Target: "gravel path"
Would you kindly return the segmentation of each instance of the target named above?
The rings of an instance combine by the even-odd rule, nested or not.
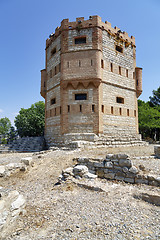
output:
[[[156,194],[160,196],[160,188],[144,185],[135,185],[98,179],[95,183],[104,188],[105,192],[98,192],[79,187],[71,182],[67,182],[61,185],[55,185],[57,178],[63,169],[73,165],[73,158],[79,156],[93,155],[94,157],[106,155],[106,149],[98,151],[69,151],[71,152],[62,151],[50,152],[33,156],[34,164],[27,172],[18,174],[6,179],[1,179],[0,185],[6,188],[19,191],[27,199],[26,213],[18,218],[13,230],[9,225],[6,231],[6,236],[4,240],[39,240],[43,239],[48,240],[55,239],[55,240],[104,239],[109,240],[152,239],[156,240],[160,239],[160,207],[145,202],[139,198],[134,197],[143,193]],[[151,159],[152,166],[158,169],[159,161],[155,161],[155,159]],[[12,162],[14,158],[20,161],[21,155],[15,153],[14,157],[10,156]],[[0,163],[4,157],[0,154]],[[31,155],[23,154],[23,157]],[[139,164],[138,160],[135,161]]]

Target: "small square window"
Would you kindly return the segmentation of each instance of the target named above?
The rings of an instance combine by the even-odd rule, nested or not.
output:
[[[56,98],[52,98],[54,99],[51,99],[51,105],[56,104]]]
[[[53,56],[56,52],[56,48],[54,48],[51,52],[51,56]]]
[[[85,44],[86,42],[86,37],[79,37],[75,38],[75,44]]]
[[[118,103],[124,104],[124,98],[120,97],[117,97],[116,100],[117,104]]]
[[[116,48],[116,51],[123,53],[123,47],[116,45],[115,50]]]
[[[75,100],[87,100],[87,94],[85,93],[81,93],[83,94],[75,94]]]

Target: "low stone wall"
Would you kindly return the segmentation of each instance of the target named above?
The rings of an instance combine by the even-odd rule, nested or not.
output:
[[[108,154],[105,159],[82,158],[77,158],[73,160],[78,162],[78,164],[87,166],[89,170],[90,173],[95,174],[99,177],[108,179],[112,180],[116,180],[123,181],[129,183],[146,184],[156,186],[160,186],[160,176],[146,175],[141,170],[134,166],[131,160],[128,155],[124,154]]]

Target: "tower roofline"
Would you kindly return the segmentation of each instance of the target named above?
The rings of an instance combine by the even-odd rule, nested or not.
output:
[[[131,36],[132,37],[129,37],[127,32],[121,31],[120,28],[119,28],[115,26],[114,28],[112,27],[110,22],[107,21],[103,22],[102,21],[100,16],[96,15],[94,16],[89,16],[89,18],[88,20],[84,20],[84,17],[79,17],[75,19],[77,20],[73,22],[69,22],[69,19],[63,19],[61,22],[61,26],[56,28],[54,33],[50,34],[49,38],[46,41],[46,49],[63,31],[67,31],[76,29],[77,31],[81,29],[88,28],[98,27],[108,32],[108,34],[114,37],[115,37],[126,44],[126,45],[130,45],[135,46],[135,37]]]

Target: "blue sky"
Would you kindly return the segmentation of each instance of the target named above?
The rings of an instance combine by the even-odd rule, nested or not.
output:
[[[81,0],[77,1],[67,0],[60,1],[50,0],[0,0],[0,89],[0,118],[7,116],[13,122],[15,117],[21,108],[28,108],[31,104],[44,99],[40,95],[40,70],[44,68],[45,64],[45,44],[46,38],[51,34],[64,18],[69,18],[70,21],[75,21],[76,17],[83,17],[87,20],[90,15],[98,15],[102,17],[102,21],[108,20],[113,26],[117,26],[123,31],[128,32],[129,36],[133,35],[136,39],[137,53],[137,66],[143,68],[143,93],[140,98],[145,101],[148,101],[153,89],[157,89],[160,85],[160,7],[160,0],[95,0]]]

